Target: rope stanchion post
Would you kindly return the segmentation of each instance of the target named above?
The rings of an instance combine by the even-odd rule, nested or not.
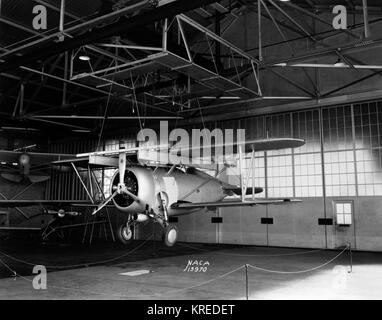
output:
[[[352,273],[353,269],[353,264],[352,249],[351,243],[350,241],[348,245],[349,249],[349,255],[350,269],[348,273]]]
[[[13,280],[16,280],[18,275],[16,271],[11,268],[10,266],[0,259],[0,264],[2,265],[12,273],[12,276]]]
[[[246,289],[246,300],[249,300],[249,290],[248,275],[248,264],[245,264],[245,273]]]
[[[153,236],[152,243],[152,251],[153,249],[152,256],[155,257],[156,255],[156,232],[155,223],[152,222],[152,232]]]

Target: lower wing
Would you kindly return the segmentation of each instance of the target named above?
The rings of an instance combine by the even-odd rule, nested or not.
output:
[[[301,202],[301,200],[295,199],[258,199],[256,200],[250,200],[246,201],[236,200],[228,200],[216,202],[204,202],[200,203],[182,202],[178,202],[171,205],[171,209],[185,209],[208,208],[231,207],[242,207],[260,205],[280,205]]]

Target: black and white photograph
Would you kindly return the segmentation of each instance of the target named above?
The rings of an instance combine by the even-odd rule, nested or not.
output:
[[[253,302],[286,300],[292,301],[382,300],[382,0],[0,0],[0,300],[121,300],[140,312],[142,320],[163,317],[167,319],[207,316],[229,318]]]

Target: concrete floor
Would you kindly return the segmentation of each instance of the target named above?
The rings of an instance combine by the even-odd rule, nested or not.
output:
[[[274,248],[245,246],[211,245],[179,243],[173,248],[166,248],[161,243],[147,242],[136,242],[127,248],[117,244],[101,243],[90,246],[71,246],[20,244],[2,242],[0,246],[0,299],[245,299],[246,293],[244,264],[249,264],[269,271],[248,267],[249,299],[382,299],[382,254],[375,253],[353,252],[353,272],[349,273],[349,255],[346,251],[336,260],[321,268],[306,273],[293,273],[314,268],[321,265],[335,257],[340,252],[334,251]],[[35,290],[32,286],[32,269],[34,264],[41,264],[48,267],[47,290]],[[184,272],[189,260],[209,262],[207,272]],[[134,276],[120,274],[138,270],[149,270],[150,273]],[[15,271],[22,277],[13,278],[11,270]],[[232,273],[227,273],[243,267]],[[11,256],[4,256],[4,252]]]

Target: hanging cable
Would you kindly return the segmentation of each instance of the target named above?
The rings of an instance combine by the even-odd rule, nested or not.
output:
[[[138,118],[139,123],[140,127],[140,130],[144,129],[143,128],[141,120],[140,112],[139,111],[139,107],[136,95],[135,89],[135,85],[132,77],[132,73],[130,72],[131,83],[133,92],[134,100],[136,107]]]

